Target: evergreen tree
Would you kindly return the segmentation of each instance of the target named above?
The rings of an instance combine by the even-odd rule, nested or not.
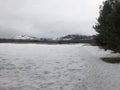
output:
[[[94,26],[94,28],[98,33],[97,38],[96,36],[96,41],[98,45],[103,47],[103,48],[107,50],[108,49],[113,50],[115,52],[120,52],[120,2],[119,2],[116,0],[106,0],[103,4],[103,6],[100,6],[100,14],[98,20],[97,19],[98,23]]]

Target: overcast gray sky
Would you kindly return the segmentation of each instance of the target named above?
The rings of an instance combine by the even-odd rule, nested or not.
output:
[[[13,37],[19,35],[25,34],[30,35],[41,37],[58,37],[62,35],[71,34],[84,34],[88,35],[95,34],[95,32],[92,28],[92,27],[95,23],[99,13],[99,5],[101,5],[103,0],[0,0],[0,37]]]

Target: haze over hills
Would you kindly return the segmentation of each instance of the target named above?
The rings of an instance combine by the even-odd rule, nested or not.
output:
[[[96,19],[95,19],[98,15],[99,14],[98,9],[99,11],[99,6],[102,2],[104,0],[94,0],[89,2],[88,0],[0,0],[0,38],[9,38],[14,37],[20,35],[25,35],[41,37],[54,38],[70,34],[82,34],[89,35],[96,34],[92,27],[96,21]]]

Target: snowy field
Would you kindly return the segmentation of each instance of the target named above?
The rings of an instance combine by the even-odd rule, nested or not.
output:
[[[29,44],[0,44],[0,90],[120,90],[120,64],[112,64],[106,63],[101,60],[100,61],[100,57],[109,56],[116,56],[112,54],[111,55],[110,51],[105,51],[95,46],[91,46],[82,44],[68,45],[49,45]]]

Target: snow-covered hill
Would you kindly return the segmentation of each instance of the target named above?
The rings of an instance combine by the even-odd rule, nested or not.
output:
[[[41,39],[36,37],[24,35],[22,35],[14,37],[14,39],[27,40],[39,40]]]

